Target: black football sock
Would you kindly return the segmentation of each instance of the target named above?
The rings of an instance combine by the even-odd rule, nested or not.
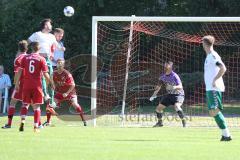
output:
[[[163,113],[156,112],[158,121],[158,123],[161,123],[162,125],[162,121]]]
[[[177,111],[178,116],[183,120],[185,116],[184,115],[183,111],[182,110],[178,110],[180,111]]]

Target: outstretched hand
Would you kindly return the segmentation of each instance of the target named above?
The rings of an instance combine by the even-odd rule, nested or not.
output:
[[[149,100],[152,101],[158,96],[151,96]]]

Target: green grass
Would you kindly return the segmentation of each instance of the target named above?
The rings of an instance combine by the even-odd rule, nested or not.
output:
[[[18,132],[17,118],[16,117],[13,129],[4,130],[0,129],[0,160],[33,160],[79,160],[83,159],[88,160],[113,160],[117,159],[122,160],[149,160],[153,159],[160,160],[167,160],[171,159],[176,160],[203,160],[207,159],[216,160],[230,160],[239,159],[240,138],[239,129],[236,128],[231,130],[234,140],[230,142],[220,142],[220,131],[216,128],[188,128],[174,127],[152,128],[142,128],[98,127],[94,128],[90,127],[83,127],[81,122],[70,122],[66,123],[56,119],[52,122],[57,126],[43,128],[40,133],[34,133],[29,119],[26,127],[23,133]],[[1,117],[0,122],[2,125],[6,121],[6,117]]]

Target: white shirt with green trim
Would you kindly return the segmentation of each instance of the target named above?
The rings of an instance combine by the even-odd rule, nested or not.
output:
[[[222,77],[217,80],[216,83],[216,87],[213,87],[212,84],[214,79],[218,73],[220,69],[217,65],[216,63],[218,62],[222,64],[223,64],[221,58],[216,51],[212,51],[211,53],[207,54],[207,56],[205,60],[204,67],[204,79],[206,87],[206,91],[210,91],[213,90],[223,92],[225,91],[225,86]]]

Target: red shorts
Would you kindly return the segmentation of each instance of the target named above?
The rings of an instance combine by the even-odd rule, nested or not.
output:
[[[12,97],[10,98],[15,99],[19,101],[22,101],[22,95],[23,89],[23,85],[21,82],[19,86],[19,91],[16,91],[15,88],[12,94]]]
[[[77,99],[77,95],[73,94],[69,94],[68,96],[64,98],[62,94],[60,93],[55,93],[55,94],[54,98],[58,101],[55,103],[60,103],[64,101],[78,100]]]
[[[41,88],[37,88],[31,89],[26,88],[26,90],[24,87],[22,94],[22,99],[24,104],[43,104],[43,93]]]

